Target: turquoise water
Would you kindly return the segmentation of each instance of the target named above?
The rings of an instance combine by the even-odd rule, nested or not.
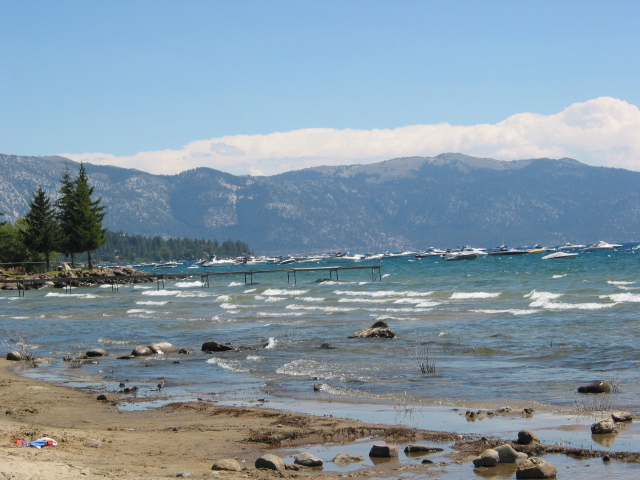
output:
[[[24,373],[50,380],[117,391],[120,383],[139,386],[138,395],[150,399],[167,395],[177,398],[223,398],[241,401],[270,397],[294,405],[304,401],[359,402],[392,405],[420,404],[501,406],[541,403],[561,411],[586,400],[576,394],[577,387],[599,379],[615,382],[620,390],[606,399],[614,408],[640,413],[640,319],[640,250],[631,250],[632,244],[616,252],[588,252],[570,260],[541,260],[541,254],[509,257],[486,257],[468,261],[446,262],[440,258],[400,257],[373,263],[381,267],[381,281],[372,281],[370,269],[342,271],[339,282],[327,272],[299,272],[296,285],[287,283],[286,272],[254,275],[254,285],[247,285],[243,276],[212,276],[208,288],[203,288],[199,277],[165,282],[163,290],[154,283],[131,286],[76,288],[69,293],[58,289],[39,289],[19,298],[15,292],[0,292],[0,336],[8,347],[21,335],[35,352],[51,362]],[[115,357],[129,354],[136,345],[162,341],[197,350],[195,355],[161,355],[133,360],[119,360]],[[381,319],[398,335],[395,339],[351,339],[347,337]],[[77,369],[62,360],[65,355],[73,356],[98,347],[107,349],[112,355]],[[200,353],[200,345],[209,340],[245,346],[250,349],[214,354]],[[436,373],[422,373],[420,363],[431,365]],[[293,266],[307,267],[324,265],[307,263]],[[164,382],[163,391],[157,391],[157,383]],[[334,349],[319,348],[329,342]]]

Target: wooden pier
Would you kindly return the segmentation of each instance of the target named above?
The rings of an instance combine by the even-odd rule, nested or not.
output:
[[[100,275],[76,277],[63,277],[32,279],[27,278],[15,279],[0,279],[0,284],[17,284],[18,296],[24,296],[28,286],[36,286],[51,282],[58,284],[63,284],[66,292],[70,292],[73,284],[80,283],[107,284],[112,286],[112,290],[117,291],[120,286],[139,283],[135,280],[142,280],[148,282],[156,282],[159,290],[164,288],[164,280],[170,280],[200,277],[203,289],[210,287],[210,278],[221,276],[244,276],[245,285],[254,285],[253,276],[261,274],[272,274],[287,273],[287,283],[297,284],[297,274],[305,272],[328,271],[331,281],[335,272],[335,280],[339,280],[339,271],[370,269],[372,281],[381,281],[381,270],[380,265],[370,265],[332,266],[296,268],[287,268],[252,270],[219,271],[197,272],[167,273],[148,273],[136,275],[122,275],[106,276]]]

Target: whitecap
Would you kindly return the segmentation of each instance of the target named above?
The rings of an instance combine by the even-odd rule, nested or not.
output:
[[[558,273],[558,275],[554,275],[553,274],[552,279],[555,279],[562,278],[566,276],[566,274],[559,275]]]
[[[258,289],[254,288],[250,288],[252,289],[248,289],[243,292],[247,294],[250,293],[254,292]]]
[[[612,294],[607,296],[603,296],[600,298],[604,298],[609,297],[612,301],[622,303],[636,303],[640,302],[640,295],[631,293],[621,293],[617,294]]]
[[[214,300],[221,302],[226,302],[230,301],[231,297],[227,295],[221,295],[215,298],[217,299]]]
[[[397,296],[401,296],[405,293],[394,291],[378,291],[372,292],[350,291],[344,291],[338,290],[333,293],[337,295],[356,296],[363,296],[380,297]]]
[[[272,349],[276,346],[277,342],[275,338],[273,337],[269,337],[269,338],[266,345],[263,347],[266,349]]]
[[[298,300],[308,302],[321,302],[325,300],[325,298],[321,297],[297,297],[296,300]]]
[[[156,306],[160,305],[164,305],[168,303],[168,301],[135,301],[136,305],[143,305],[152,306],[156,305]]]
[[[239,286],[243,286],[246,284],[242,282],[232,282],[227,286],[232,287]]]
[[[297,310],[312,310],[330,312],[347,312],[360,310],[358,308],[338,307],[333,307],[327,306],[325,307],[306,305],[290,304],[285,307],[286,309]]]
[[[454,292],[450,298],[454,300],[465,299],[474,299],[491,298],[495,298],[501,295],[501,292]]]
[[[126,313],[131,314],[141,313],[144,314],[150,314],[155,313],[151,310],[139,309],[131,309],[126,312]]]
[[[270,296],[271,297],[266,297],[265,301],[268,302],[277,302],[287,300],[287,298],[286,297],[282,297]]]
[[[310,290],[297,290],[277,289],[273,289],[269,288],[263,292],[263,295],[269,296],[292,295],[303,295],[309,291]]]
[[[607,281],[608,284],[615,285],[632,285],[636,283],[637,282],[627,281]]]
[[[248,367],[244,366],[240,361],[236,360],[227,359],[219,357],[214,357],[209,359],[208,359],[206,363],[216,365],[226,370],[227,370],[239,373],[247,373],[250,371]]]
[[[176,290],[149,290],[141,292],[143,295],[156,296],[175,296],[180,294],[180,291]]]
[[[173,287],[181,288],[185,288],[202,287],[203,285],[204,284],[200,281],[186,281],[182,282],[176,282]]]
[[[362,298],[355,297],[352,297],[348,298],[341,298],[337,301],[340,303],[376,303],[374,304],[382,303],[390,301],[391,300],[385,299]]]

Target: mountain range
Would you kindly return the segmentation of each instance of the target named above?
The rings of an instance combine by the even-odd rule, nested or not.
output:
[[[304,253],[337,251],[378,252],[467,245],[491,247],[504,243],[512,245],[592,243],[598,240],[632,242],[640,240],[640,172],[591,166],[566,158],[555,160],[545,158],[511,161],[472,157],[461,154],[443,154],[436,157],[397,158],[374,164],[316,167],[270,176],[237,176],[207,168],[199,168],[168,176],[111,166],[85,165],[90,181],[108,211],[104,223],[109,230],[136,234],[246,241],[256,253]],[[26,213],[33,194],[39,185],[55,200],[63,171],[67,165],[74,177],[79,165],[63,157],[31,157],[0,154],[0,211],[5,213],[4,220],[14,221]]]

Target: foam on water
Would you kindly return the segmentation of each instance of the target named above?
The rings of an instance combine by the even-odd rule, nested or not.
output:
[[[621,293],[617,294],[613,294],[609,295],[601,296],[601,298],[608,298],[614,302],[621,303],[636,303],[640,302],[640,295],[631,293]]]
[[[390,291],[375,291],[371,292],[363,291],[342,291],[338,290],[333,292],[337,295],[356,296],[363,296],[378,297],[401,296],[405,293],[404,292]]]
[[[94,299],[99,297],[96,295],[91,294],[87,293],[63,293],[53,292],[49,292],[44,296],[49,297],[54,297],[71,298],[75,298]]]
[[[228,286],[230,287],[243,286],[246,284],[242,282],[231,282]]]
[[[200,287],[200,289],[203,285],[204,284],[200,281],[184,281],[180,282],[176,282],[173,287],[180,288],[189,288]]]
[[[227,370],[238,373],[246,373],[251,372],[247,365],[246,367],[240,360],[227,359],[219,357],[214,357],[207,360],[206,363],[215,365]]]
[[[269,296],[279,296],[286,295],[290,296],[299,295],[303,295],[309,292],[309,290],[295,290],[281,289],[277,289],[269,288],[264,291],[262,295]]]
[[[151,310],[139,309],[131,309],[126,312],[128,314],[135,314],[139,313],[146,314],[151,314],[155,312]]]
[[[155,296],[176,296],[182,293],[178,290],[146,290],[140,293],[144,295]]]
[[[269,337],[269,338],[266,345],[263,347],[266,349],[272,349],[276,346],[277,342],[275,338],[273,337]]]
[[[501,296],[501,292],[455,292],[449,297],[453,300],[466,299],[473,299],[494,298]]]
[[[136,305],[158,306],[164,305],[168,303],[168,301],[135,301]]]

